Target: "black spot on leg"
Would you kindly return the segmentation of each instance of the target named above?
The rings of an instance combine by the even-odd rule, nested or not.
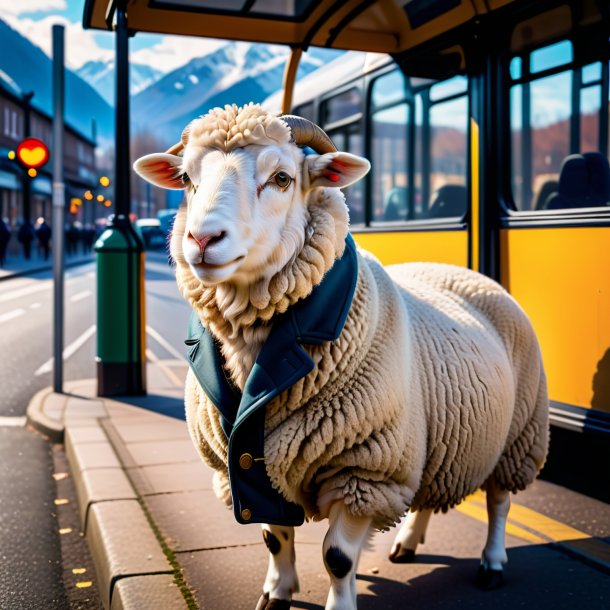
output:
[[[285,540],[288,541],[289,539],[289,535],[286,531],[282,530],[282,534]]]
[[[264,541],[268,549],[273,556],[279,553],[281,549],[281,543],[277,537],[267,530],[263,529],[263,535]]]
[[[340,548],[331,546],[327,551],[325,555],[325,563],[332,574],[336,577],[340,579],[346,576],[352,570],[352,562]]]

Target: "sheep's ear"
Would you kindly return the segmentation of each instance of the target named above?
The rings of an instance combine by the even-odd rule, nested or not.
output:
[[[185,188],[182,178],[182,157],[165,153],[157,153],[143,156],[135,162],[133,166],[136,173],[145,180],[155,185],[163,188],[176,190]]]
[[[336,152],[316,156],[312,155],[305,158],[305,169],[309,175],[310,187],[345,187],[354,183],[366,175],[370,169],[370,165],[369,161],[361,157],[351,154],[343,152]]]

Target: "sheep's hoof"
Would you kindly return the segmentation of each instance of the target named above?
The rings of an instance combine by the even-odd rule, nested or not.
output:
[[[483,590],[491,590],[499,588],[503,582],[503,570],[496,570],[489,568],[486,564],[481,564],[479,567],[476,578],[476,582],[478,587]]]
[[[390,561],[394,563],[401,563],[401,564],[414,562],[415,558],[415,550],[411,549],[403,548],[401,544],[397,543],[392,550],[389,556]]]
[[[274,598],[269,599],[269,593],[264,593],[259,599],[255,610],[290,610],[291,606],[290,600],[286,600]]]

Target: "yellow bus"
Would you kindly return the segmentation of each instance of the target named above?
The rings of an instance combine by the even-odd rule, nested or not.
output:
[[[322,125],[339,148],[369,157],[373,168],[365,180],[346,191],[353,232],[359,244],[387,263],[421,260],[448,262],[474,268],[500,281],[527,311],[541,343],[549,383],[552,429],[551,453],[544,472],[548,478],[610,502],[610,167],[608,163],[610,27],[609,4],[600,0],[411,0],[347,1],[265,0],[234,2],[179,0],[131,0],[126,11],[130,31],[164,32],[292,45],[283,98],[269,98],[267,107],[302,115]],[[293,86],[299,55],[311,45],[361,51],[346,54]],[[111,29],[118,2],[86,0],[84,26]]]

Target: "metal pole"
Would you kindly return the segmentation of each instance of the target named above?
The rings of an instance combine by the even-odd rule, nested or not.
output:
[[[64,232],[65,192],[63,172],[64,104],[64,27],[60,25],[53,25],[52,29],[53,39],[53,107],[54,111],[53,124],[53,264],[54,286],[54,391],[59,393],[63,392],[63,353],[64,280]]]
[[[115,138],[116,143],[115,152],[115,210],[117,215],[129,216],[131,195],[130,190],[130,153],[129,148],[130,144],[129,121],[129,35],[126,11],[126,0],[117,2],[116,21],[116,113]]]

